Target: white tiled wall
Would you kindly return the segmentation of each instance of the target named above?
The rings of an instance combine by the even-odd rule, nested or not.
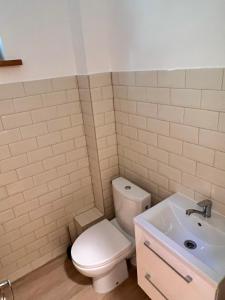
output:
[[[152,192],[154,201],[156,202],[175,192],[180,191],[198,200],[204,198],[212,198],[215,208],[225,215],[225,86],[224,69],[200,69],[198,70],[158,71],[113,73],[114,98],[118,144],[119,164],[121,174]]]
[[[94,205],[94,200],[85,138],[76,77],[69,77],[3,85],[0,86],[0,278],[8,278],[13,280],[25,274],[64,252],[68,244],[68,237],[66,226],[72,222],[72,216]]]

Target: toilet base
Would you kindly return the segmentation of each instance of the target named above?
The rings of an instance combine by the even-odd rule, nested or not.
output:
[[[126,260],[124,259],[123,261],[118,264],[108,273],[100,277],[93,278],[93,287],[96,292],[101,294],[109,292],[115,288],[128,278],[128,273]]]

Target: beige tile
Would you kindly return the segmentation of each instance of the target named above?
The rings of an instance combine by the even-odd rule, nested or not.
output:
[[[47,106],[53,106],[63,104],[67,102],[67,96],[65,91],[60,91],[52,93],[42,95],[44,105]]]
[[[70,182],[69,177],[68,175],[65,176],[56,178],[55,180],[48,182],[48,186],[50,191],[52,191],[56,189],[66,185]]]
[[[214,159],[214,151],[212,150],[201,146],[188,143],[184,143],[183,146],[183,155],[194,160],[201,162],[206,164],[213,165]]]
[[[150,131],[160,134],[168,136],[169,134],[169,122],[156,119],[153,119],[149,118],[147,122],[147,127]]]
[[[43,167],[42,162],[37,162],[30,164],[24,167],[18,168],[17,171],[19,178],[21,179],[32,176],[36,175],[44,171]]]
[[[6,158],[10,157],[10,154],[8,145],[3,145],[5,146],[0,146],[0,160],[6,159]]]
[[[29,199],[29,201],[21,204],[17,206],[16,205],[13,209],[16,216],[17,217],[21,215],[25,214],[30,211],[35,210],[39,207],[39,203],[38,199]]]
[[[61,142],[61,136],[60,132],[53,132],[55,133],[51,133],[44,135],[40,136],[39,135],[37,139],[39,147],[44,147],[55,144]]]
[[[89,88],[89,76],[87,75],[81,75],[77,76],[78,85],[79,89],[84,89]]]
[[[53,90],[57,91],[62,90],[72,89],[77,88],[77,80],[75,76],[66,76],[64,77],[54,78],[51,80],[52,84]]]
[[[113,100],[111,99],[107,100],[104,100],[96,102],[93,103],[92,106],[93,104],[93,108],[94,114],[96,114],[106,112],[113,111],[114,107],[113,106]]]
[[[29,217],[26,213],[25,215],[18,217],[17,217],[10,221],[5,224],[4,225],[5,228],[7,232],[11,231],[18,228],[23,225],[28,223],[29,221]]]
[[[2,224],[7,222],[15,217],[12,209],[8,209],[10,210],[7,210],[3,212],[0,213],[0,217],[1,221]]]
[[[128,87],[126,86],[113,86],[113,90],[114,98],[127,99],[128,97]]]
[[[37,123],[42,122],[48,120],[55,119],[57,116],[57,107],[55,106],[52,107],[42,108],[32,111],[32,119],[34,123]]]
[[[21,138],[20,130],[18,129],[11,129],[13,130],[8,130],[0,132],[0,145],[3,145],[12,143],[20,140]]]
[[[194,199],[194,192],[193,190],[186,187],[172,180],[169,180],[169,191],[173,192],[174,193],[179,192],[193,199]]]
[[[19,142],[13,143],[9,145],[10,150],[13,155],[17,155],[31,151],[37,148],[37,143],[35,138],[30,138],[32,139],[23,140]]]
[[[13,103],[15,108],[15,111],[18,112],[28,111],[40,108],[42,105],[42,99],[40,95],[34,95],[36,96],[31,96],[27,97],[19,98],[14,99]]]
[[[155,159],[164,163],[168,163],[169,154],[168,152],[163,150],[156,147],[150,146],[148,146],[148,154],[151,158]]]
[[[172,71],[158,71],[158,86],[161,87],[169,87],[184,88],[185,86],[185,70],[176,70]]]
[[[17,175],[14,169],[13,171],[12,171],[5,173],[0,174],[0,186],[3,186],[13,182],[17,181]]]
[[[200,129],[199,138],[199,144],[207,147],[221,151],[225,152],[225,135],[224,133],[220,133],[215,131]]]
[[[145,129],[147,125],[147,121],[146,118],[140,116],[134,115],[129,115],[129,125],[133,127],[138,128]]]
[[[52,91],[51,80],[49,79],[45,79],[43,80],[37,80],[24,82],[24,88],[27,95],[32,95],[45,93],[50,92]]]
[[[27,125],[32,124],[32,120],[30,114],[27,112],[22,112],[24,113],[10,114],[12,115],[2,116],[2,121],[4,128],[5,129],[9,129],[18,128],[18,127]]]
[[[34,162],[41,161],[48,157],[52,156],[52,151],[51,147],[46,147],[44,148],[38,149],[30,152],[26,155],[28,155],[28,158],[29,162]]]
[[[22,136],[24,139],[38,136],[43,135],[47,133],[47,127],[45,123],[38,123],[33,125],[22,127],[20,129]]]
[[[165,105],[158,105],[158,118],[163,120],[170,121],[178,123],[182,123],[183,122],[184,114],[184,109],[180,107],[171,106]]]
[[[182,152],[182,142],[178,140],[168,137],[162,136],[158,136],[158,144],[159,148],[161,148],[167,151],[172,152],[177,154],[181,154]]]
[[[66,161],[65,156],[64,154],[59,154],[61,155],[53,156],[44,160],[43,163],[44,167],[46,170],[55,168],[64,164],[65,164]]]
[[[170,90],[167,88],[147,88],[146,91],[146,98],[149,102],[163,104],[169,104],[170,100]]]
[[[156,87],[157,85],[157,72],[155,71],[137,71],[139,72],[135,72],[135,82],[136,86],[142,86],[146,87],[147,86],[152,87]]]
[[[7,192],[6,192],[7,198],[6,198],[3,200],[1,200],[1,204],[0,211],[3,211],[14,207],[15,206],[20,204],[24,202],[24,198],[22,193],[17,194],[10,197],[7,194]]]
[[[58,176],[56,170],[57,169],[53,169],[51,170],[50,170],[34,176],[34,181],[35,185],[40,185],[45,183],[56,178]]]
[[[219,201],[223,203],[225,203],[225,188],[220,187],[216,185],[212,185],[212,199]]]
[[[75,138],[80,137],[83,135],[83,126],[75,126],[77,127],[73,127],[66,129],[65,128],[62,132],[62,135],[63,141]]]
[[[90,86],[91,88],[98,87],[106,86],[111,85],[111,73],[98,73],[100,74],[95,74],[89,75]]]
[[[55,155],[67,152],[73,150],[74,146],[73,140],[70,140],[60,143],[57,144],[52,146],[53,152]]]
[[[127,113],[136,113],[136,102],[123,100],[119,99],[121,100],[115,100],[115,105],[117,110]],[[117,106],[118,104],[118,108]]]
[[[221,169],[225,170],[225,154],[224,152],[220,152],[216,151],[215,156],[215,167]]]
[[[83,121],[82,114],[74,114],[70,116],[72,127],[79,126],[77,125],[82,125],[83,123]]]
[[[151,181],[152,181],[158,185],[166,189],[168,189],[168,183],[169,181],[167,177],[163,176],[158,173],[153,171],[149,171],[149,176]]]
[[[186,70],[186,88],[203,89],[215,89],[220,90],[222,85],[223,70],[221,69],[194,69],[190,70]]]
[[[182,183],[185,187],[186,186],[191,189],[201,193],[209,197],[210,197],[211,191],[211,185],[210,183],[199,178],[198,177],[183,173],[182,179]]]
[[[157,134],[153,133],[143,130],[138,130],[138,139],[142,142],[146,144],[152,145],[156,146],[157,144]]]
[[[181,173],[180,171],[165,164],[161,163],[159,163],[159,165],[158,169],[159,173],[170,179],[174,180],[179,183],[180,181],[181,183]]]
[[[205,109],[216,111],[224,111],[225,113],[225,91],[219,91],[207,90],[203,90],[202,93],[202,100],[201,107]]]
[[[33,181],[31,177],[30,177],[23,179],[7,185],[7,190],[9,195],[13,195],[14,194],[19,193],[32,188],[33,186]]]
[[[173,105],[185,107],[200,108],[201,100],[201,92],[200,90],[188,89],[172,89],[171,92],[171,104]]]
[[[135,72],[119,72],[118,75],[119,84],[122,85],[126,85],[130,86],[131,85],[135,85]]]
[[[123,125],[122,130],[123,135],[124,135],[131,138],[137,139],[138,134],[137,133],[137,129],[134,128],[129,126],[124,126]]]
[[[219,114],[216,112],[209,111],[196,109],[190,109],[186,108],[185,111],[184,118],[184,122],[185,124],[197,127],[216,130],[218,125],[218,122]]]
[[[193,143],[198,143],[198,139],[199,129],[194,127],[183,125],[182,124],[170,123],[170,136],[178,139]]]
[[[144,87],[140,87],[130,86],[128,88],[128,99],[131,100],[142,101],[146,99],[146,89]]]
[[[56,119],[49,121],[48,121],[47,125],[48,127],[48,131],[51,132],[59,131],[63,129],[71,127],[71,122],[69,117],[63,117],[65,118]]]
[[[196,162],[192,160],[186,158],[182,156],[176,155],[171,153],[170,155],[169,153],[169,165],[178,169],[186,173],[188,173],[194,175],[196,170]]]
[[[15,156],[5,160],[0,161],[0,169],[2,173],[22,167],[28,164],[28,162],[26,154],[22,154],[22,155]]]
[[[220,186],[225,187],[225,171],[220,170],[213,167],[198,163],[197,168],[197,175],[202,178],[210,182]]]
[[[1,100],[0,103],[0,115],[5,115],[9,114],[14,113],[14,109],[13,102],[12,100]],[[1,86],[0,88],[1,90]]]
[[[37,219],[37,220],[30,222],[27,224],[22,226],[20,230],[22,234],[23,235],[27,235],[29,233],[33,232],[42,226],[43,226],[43,220],[41,219]]]
[[[219,116],[219,130],[225,132],[225,113],[220,113]]]
[[[150,103],[146,103],[142,102],[144,103],[137,103],[137,114],[148,117],[151,117],[156,118],[157,116],[157,104]]]
[[[39,197],[40,196],[47,193],[48,191],[48,189],[47,184],[42,184],[44,185],[40,185],[29,190],[24,191],[23,195],[24,195],[25,200],[28,200]]]
[[[17,97],[21,97],[25,96],[25,94],[23,84],[18,82],[19,83],[15,83],[1,84],[0,87],[0,99],[7,99]]]
[[[120,123],[123,124],[128,125],[128,114],[123,112],[116,111],[115,113],[116,123]]]

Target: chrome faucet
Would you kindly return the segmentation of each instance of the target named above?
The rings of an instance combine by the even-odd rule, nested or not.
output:
[[[204,209],[202,211],[194,209],[188,209],[187,208],[186,213],[189,217],[192,213],[197,213],[202,215],[203,217],[207,217],[207,218],[211,217],[212,201],[207,199],[206,200],[202,200],[196,204]]]

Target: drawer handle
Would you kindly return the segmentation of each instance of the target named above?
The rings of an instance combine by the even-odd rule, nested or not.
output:
[[[146,273],[145,278],[160,294],[167,300],[169,300],[159,289],[151,280],[151,278],[150,274]]]
[[[184,282],[190,283],[192,281],[192,277],[188,275],[185,276],[183,275],[172,266],[163,258],[150,247],[150,243],[149,241],[145,241],[144,244],[147,248],[151,251],[160,259],[167,265],[177,274],[184,280],[186,281]]]

